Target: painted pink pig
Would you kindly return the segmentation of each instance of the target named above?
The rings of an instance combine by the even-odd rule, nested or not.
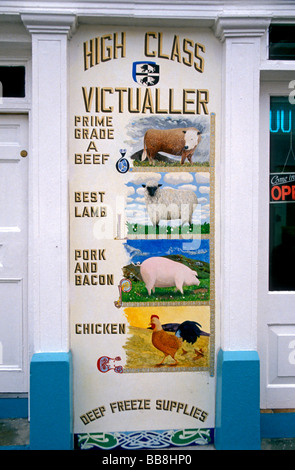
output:
[[[183,286],[190,286],[195,285],[197,286],[201,283],[197,277],[197,272],[193,270],[181,263],[162,257],[152,257],[147,259],[141,264],[140,269],[141,276],[150,296],[151,292],[155,292],[155,287],[171,287],[175,286],[183,295]]]

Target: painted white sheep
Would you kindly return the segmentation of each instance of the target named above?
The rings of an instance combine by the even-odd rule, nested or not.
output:
[[[192,225],[192,218],[194,211],[197,207],[198,201],[196,194],[191,190],[177,189],[166,187],[161,188],[162,185],[157,182],[151,180],[146,183],[141,185],[144,187],[144,196],[148,214],[152,222],[153,226],[158,226],[161,220],[174,220],[181,219],[181,225],[188,224]]]

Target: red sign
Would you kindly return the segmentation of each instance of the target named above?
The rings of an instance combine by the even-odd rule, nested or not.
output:
[[[277,173],[270,175],[270,202],[290,202],[295,201],[295,173]]]

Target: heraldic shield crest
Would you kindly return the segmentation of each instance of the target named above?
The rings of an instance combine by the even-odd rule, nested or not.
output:
[[[160,77],[160,67],[155,62],[151,62],[134,62],[133,65],[132,75],[134,81],[142,85],[148,86],[152,86],[156,85],[159,81]]]

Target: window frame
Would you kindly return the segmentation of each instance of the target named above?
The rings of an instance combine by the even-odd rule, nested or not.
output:
[[[0,66],[25,66],[25,97],[0,97],[0,112],[11,112],[15,110],[15,112],[26,110],[30,107],[31,101],[31,57],[18,59],[16,58],[8,59],[0,56]]]

